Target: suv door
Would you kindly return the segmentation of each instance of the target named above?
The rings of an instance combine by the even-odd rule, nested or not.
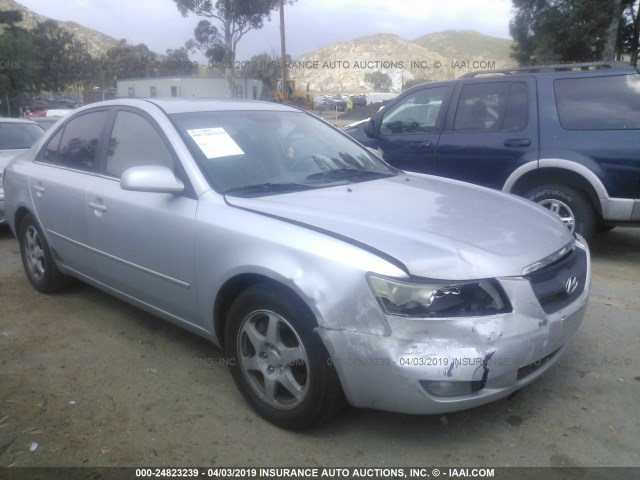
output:
[[[452,90],[451,86],[426,86],[408,94],[383,112],[376,134],[378,140],[372,145],[367,141],[368,146],[377,147],[382,150],[385,161],[397,168],[404,170],[423,173],[433,173],[436,148],[444,118],[448,99]]]
[[[36,215],[53,250],[66,266],[84,275],[92,276],[96,268],[89,247],[89,237],[84,217],[87,188],[95,178],[101,153],[104,146],[103,135],[110,112],[106,110],[86,112],[72,118],[49,139],[35,161],[41,164],[39,177],[30,177],[29,181]]]
[[[538,127],[535,80],[531,78],[509,80],[493,78],[481,81],[477,79],[461,80],[458,84],[448,112],[446,123],[438,144],[434,171],[436,175],[452,178],[501,190],[509,175],[517,168],[525,163],[538,160],[539,150]]]
[[[136,110],[121,109],[117,112],[110,134],[104,174],[93,182],[87,194],[86,215],[90,241],[95,253],[101,282],[127,295],[183,320],[195,317],[197,298],[194,284],[194,235],[197,200],[188,187],[180,194],[130,191],[123,190],[120,185],[120,177],[129,167],[149,165],[164,166],[171,170],[187,184],[178,159],[160,129],[150,117]]]

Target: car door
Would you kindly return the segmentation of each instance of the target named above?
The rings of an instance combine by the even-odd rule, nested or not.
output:
[[[531,78],[522,78],[513,81],[500,78],[482,81],[476,79],[460,80],[449,109],[445,126],[439,140],[435,163],[435,174],[498,189],[502,188],[510,173],[526,162],[538,160],[539,150],[535,80]]]
[[[86,213],[89,236],[100,273],[100,281],[114,289],[182,320],[194,321],[197,299],[194,284],[194,235],[197,200],[188,187],[180,194],[122,190],[119,179],[125,170],[133,166],[154,165],[167,167],[187,184],[178,159],[160,128],[147,114],[133,109],[118,109],[109,138],[109,143],[105,158],[104,174],[92,184],[87,194]]]
[[[424,173],[433,173],[436,149],[451,87],[447,86],[423,87],[403,97],[387,109],[383,110],[382,117],[377,134],[377,145],[382,151],[385,161],[397,168],[408,171]]]
[[[95,178],[100,153],[104,146],[104,135],[109,113],[107,109],[89,111],[72,118],[49,139],[34,161],[40,164],[37,177],[30,177],[29,183],[37,218],[42,227],[55,254],[67,267],[81,274],[92,277],[95,273],[95,264],[89,246],[89,236],[85,220],[86,194],[87,188]]]

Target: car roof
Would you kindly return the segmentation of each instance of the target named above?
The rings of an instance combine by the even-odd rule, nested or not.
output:
[[[123,98],[94,103],[87,105],[78,110],[86,110],[87,108],[105,106],[125,106],[138,107],[144,109],[148,109],[150,104],[156,105],[167,114],[218,111],[299,111],[299,109],[276,103],[251,100],[231,99],[209,98],[197,98]]]

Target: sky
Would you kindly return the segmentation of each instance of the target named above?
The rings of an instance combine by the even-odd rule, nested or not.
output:
[[[297,0],[294,4],[285,6],[285,20],[287,51],[293,58],[327,45],[377,33],[391,33],[411,41],[425,34],[446,30],[475,30],[481,33],[503,38],[510,38],[508,25],[511,13],[511,0]],[[21,4],[39,14],[59,20],[73,21],[118,39],[125,39],[132,44],[144,43],[153,51],[160,53],[183,46],[186,41],[193,37],[193,30],[201,18],[191,15],[186,18],[182,17],[173,0],[17,0]],[[276,10],[262,30],[249,32],[238,44],[237,59],[244,60],[264,52],[280,54],[279,15]]]

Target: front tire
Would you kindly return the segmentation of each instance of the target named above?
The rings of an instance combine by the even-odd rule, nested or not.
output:
[[[535,202],[548,209],[560,217],[571,233],[576,232],[583,236],[589,242],[594,234],[596,220],[595,216],[595,212],[590,202],[584,193],[568,186],[557,184],[545,184],[531,190],[524,196],[528,199]]]
[[[18,231],[18,237],[20,244],[21,257],[24,269],[28,279],[32,286],[38,291],[42,293],[52,293],[66,287],[68,280],[59,270],[54,262],[52,254],[41,229],[34,217],[28,213],[21,221]]]
[[[242,292],[234,302],[230,310],[225,335],[226,350],[230,358],[231,374],[242,395],[257,413],[270,422],[282,428],[293,430],[299,430],[326,420],[338,412],[345,402],[337,375],[330,361],[329,356],[318,335],[314,330],[317,325],[315,317],[298,297],[283,287],[266,284],[257,284]]]

